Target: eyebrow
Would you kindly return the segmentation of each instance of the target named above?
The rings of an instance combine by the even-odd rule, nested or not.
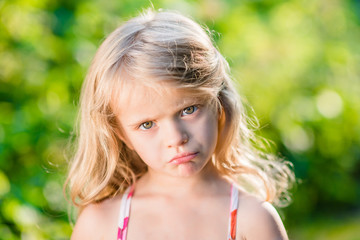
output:
[[[178,112],[186,107],[198,104],[202,104],[204,102],[202,99],[198,98],[184,98],[183,101],[179,101],[174,107],[176,109],[178,109],[174,112]],[[153,116],[146,117],[139,119],[141,120],[135,120],[134,123],[128,124],[128,126],[133,128],[137,127],[141,124],[149,121],[153,121],[153,119],[156,119],[160,117],[160,115],[155,115]]]

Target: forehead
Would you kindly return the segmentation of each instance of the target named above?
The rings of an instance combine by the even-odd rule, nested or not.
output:
[[[190,97],[188,93],[187,95],[186,92],[176,88],[168,86],[157,84],[153,86],[146,86],[141,84],[131,83],[122,88],[119,94],[117,100],[116,98],[113,100],[118,101],[119,105],[119,109],[129,106],[133,107],[138,105],[143,106],[162,103],[163,104],[167,104],[171,100],[175,99],[179,100]]]

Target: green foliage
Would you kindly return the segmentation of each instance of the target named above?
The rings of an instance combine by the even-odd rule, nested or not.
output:
[[[291,230],[304,225],[304,233],[294,230],[297,239],[318,237],[316,228],[307,227],[306,223],[311,217],[319,215],[336,216],[359,208],[360,196],[360,67],[360,25],[360,4],[354,0],[316,0],[312,1],[292,0],[236,1],[206,0],[160,0],[152,2],[155,8],[174,9],[191,16],[219,34],[214,33],[214,37],[221,51],[231,64],[234,79],[238,80],[240,93],[254,109],[263,127],[259,133],[275,142],[279,153],[294,163],[296,175],[301,180],[293,194],[294,202],[281,213],[286,217],[285,223]],[[66,158],[64,154],[75,120],[80,87],[94,53],[104,37],[123,21],[152,5],[148,0],[94,1],[14,0],[0,2],[0,223],[0,236],[4,239],[61,239],[70,237],[71,228],[67,214],[67,203],[61,192],[67,166]],[[356,239],[351,233],[340,235],[332,234],[326,236],[342,236],[341,239]],[[347,229],[349,233],[357,228],[341,225],[338,229]],[[359,220],[350,222],[348,226],[356,224]],[[322,225],[320,220],[314,224]]]

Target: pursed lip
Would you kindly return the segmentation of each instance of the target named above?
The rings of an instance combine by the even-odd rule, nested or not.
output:
[[[190,161],[198,155],[198,152],[183,152],[178,154],[169,161],[169,163],[178,164],[180,164],[185,163]]]

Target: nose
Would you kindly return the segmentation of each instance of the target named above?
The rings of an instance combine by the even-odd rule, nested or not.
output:
[[[165,134],[164,132],[165,143],[168,148],[177,147],[181,146],[188,142],[189,140],[189,136],[186,130],[186,127],[179,121],[171,121],[168,125],[167,123]]]

